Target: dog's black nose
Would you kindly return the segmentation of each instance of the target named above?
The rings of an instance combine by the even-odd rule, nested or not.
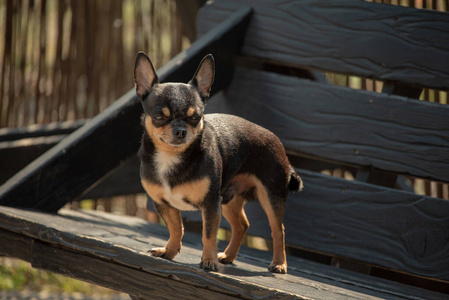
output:
[[[185,137],[187,133],[186,129],[185,128],[181,128],[177,127],[179,128],[174,128],[173,131],[173,135],[179,139],[181,139],[185,138]]]

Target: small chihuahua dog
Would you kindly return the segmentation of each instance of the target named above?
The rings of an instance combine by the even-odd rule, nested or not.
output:
[[[237,257],[241,241],[249,226],[244,209],[245,201],[258,200],[267,215],[273,238],[273,259],[268,269],[275,273],[287,273],[287,266],[285,248],[283,218],[288,190],[298,191],[302,189],[302,180],[291,166],[280,141],[273,133],[255,124],[236,116],[221,114],[204,114],[205,105],[210,93],[215,74],[214,58],[210,54],[204,57],[192,79],[187,83],[160,83],[150,60],[146,54],[140,52],[136,58],[134,73],[137,94],[142,103],[144,112],[143,119],[144,132],[139,153],[141,164],[140,171],[142,185],[152,199],[157,212],[161,216],[169,230],[170,237],[165,247],[149,250],[154,256],[172,259],[180,252],[183,227],[180,210],[201,210],[203,223],[202,237],[203,249],[200,267],[206,270],[218,271],[218,263],[232,263]],[[232,232],[230,243],[224,251],[217,254],[217,234],[222,214],[230,224]]]

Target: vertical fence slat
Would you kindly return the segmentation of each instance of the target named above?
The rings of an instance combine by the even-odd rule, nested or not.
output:
[[[6,20],[5,31],[4,56],[2,68],[2,73],[1,96],[2,96],[1,101],[2,107],[1,105],[2,113],[1,115],[3,120],[2,125],[7,127],[9,123],[9,111],[10,97],[8,93],[7,96],[4,90],[5,86],[4,82],[10,80],[9,76],[12,67],[11,60],[12,36],[12,26],[14,10],[13,6],[15,1],[13,0],[6,0]]]

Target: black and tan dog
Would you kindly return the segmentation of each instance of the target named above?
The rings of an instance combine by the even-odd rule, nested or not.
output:
[[[190,83],[160,83],[150,60],[144,53],[138,53],[136,60],[134,73],[137,95],[141,99],[144,111],[144,132],[139,153],[141,161],[141,180],[144,188],[153,201],[156,209],[168,228],[170,237],[165,247],[152,249],[151,253],[155,256],[172,259],[180,252],[183,227],[180,210],[201,210],[203,222],[203,253],[200,265],[202,269],[218,271],[218,262],[227,263],[233,262],[238,253],[241,241],[249,225],[244,209],[245,200],[257,199],[267,214],[272,233],[273,243],[273,259],[269,268],[271,272],[286,273],[287,267],[284,239],[284,227],[282,222],[288,190],[300,190],[302,186],[301,179],[291,166],[280,141],[273,133],[255,124],[235,116],[222,114],[204,114],[204,110],[214,79],[215,68],[212,54],[204,57]],[[226,249],[217,255],[217,233],[221,218],[221,214],[230,222],[232,230],[231,241]]]

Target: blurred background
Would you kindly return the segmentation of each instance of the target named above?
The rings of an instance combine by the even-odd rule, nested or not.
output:
[[[0,128],[17,128],[29,126],[90,119],[108,106],[126,92],[134,87],[133,76],[134,59],[138,51],[144,51],[150,56],[156,68],[160,67],[181,51],[187,48],[196,38],[196,18],[199,7],[204,4],[204,0],[29,0],[0,0]],[[24,263],[0,257],[0,291],[10,291],[25,290],[33,292],[49,291],[53,293],[80,293],[84,295],[100,294],[106,297],[113,297],[115,293],[66,278],[32,269]],[[65,208],[74,209],[81,208],[102,210],[120,214],[133,215],[153,221],[158,221],[156,216],[146,213],[146,196],[142,194],[102,199],[90,199],[68,204]],[[340,85],[380,92],[383,82],[338,74],[326,74],[328,80]],[[448,11],[448,0],[378,0],[373,2],[407,6],[425,9]],[[448,199],[448,185],[417,179],[411,179],[417,193]],[[420,100],[447,104],[447,92],[425,89],[421,95]],[[334,169],[329,175],[340,176],[350,176]]]
[[[16,127],[93,117],[134,86],[132,75],[135,56],[138,51],[144,51],[148,53],[157,68],[188,46],[195,37],[194,26],[195,15],[184,22],[194,22],[182,25],[177,1],[161,0],[142,1],[134,0],[95,0],[91,1],[55,0],[2,0],[0,4],[0,127]],[[197,10],[198,0],[179,1],[183,7]]]

